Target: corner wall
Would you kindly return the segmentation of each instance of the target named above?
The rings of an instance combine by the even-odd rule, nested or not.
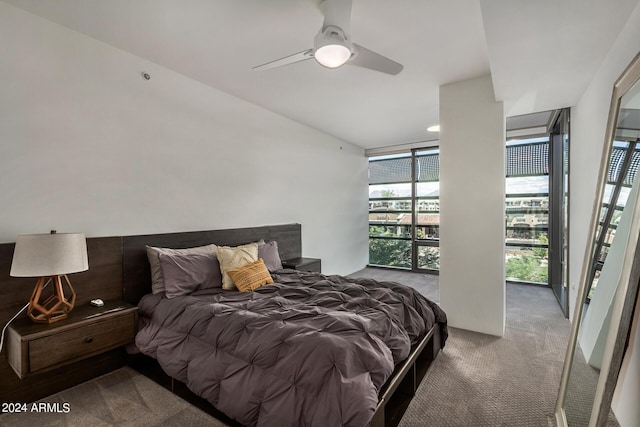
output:
[[[363,268],[368,260],[367,200],[367,162],[362,149],[234,97],[158,65],[8,5],[0,1],[0,171],[0,242],[12,242],[18,233],[42,233],[54,228],[61,232],[84,231],[90,237],[244,227],[295,222],[302,223],[303,255],[322,258],[324,272],[346,274]],[[151,75],[149,82],[140,77],[143,70]]]
[[[478,78],[446,85],[440,88],[440,236],[440,300],[451,326],[503,337],[505,324],[504,210],[505,188],[505,122],[502,102],[496,102],[490,75]]]

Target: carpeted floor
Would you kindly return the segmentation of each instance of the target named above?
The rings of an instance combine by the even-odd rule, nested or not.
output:
[[[507,321],[505,337],[500,338],[454,328],[450,328],[450,337],[444,350],[438,357],[420,386],[402,421],[400,426],[530,426],[541,427],[554,425],[553,413],[569,334],[569,322],[564,318],[550,289],[541,287],[513,285],[507,286]],[[112,373],[45,399],[44,402],[70,403],[70,411],[66,414],[7,414],[0,416],[0,425],[13,426],[37,425],[62,426],[108,426],[112,425],[151,426],[224,425],[130,368],[124,368]],[[375,269],[366,269],[352,275],[399,281],[416,287],[424,294],[437,301],[438,291],[437,276]]]
[[[550,289],[543,287],[507,284],[507,315],[505,336],[501,338],[463,330],[451,328],[448,342],[423,381],[401,422],[400,426],[523,426],[542,427],[555,425],[554,411],[571,324],[564,317]],[[437,276],[428,276],[426,281],[423,274],[367,268],[352,275],[400,281],[415,287],[426,296],[437,301],[438,287]]]
[[[553,314],[555,301],[549,290],[535,287],[514,288],[518,285],[508,285],[507,297],[510,302],[506,332],[502,338],[451,328],[449,341],[422,383],[402,421],[401,426],[424,426],[425,419],[435,426],[528,426],[537,427],[555,425],[553,416],[566,348],[568,329],[559,309]],[[532,309],[526,310],[520,303],[531,303]]]
[[[32,411],[32,404],[27,404],[27,413],[9,413],[0,415],[0,426],[51,426],[62,427],[145,426],[181,427],[188,426],[225,426],[195,407],[189,404],[149,379],[130,368],[125,367],[103,376],[51,396],[40,401],[51,405],[42,408],[42,412]]]

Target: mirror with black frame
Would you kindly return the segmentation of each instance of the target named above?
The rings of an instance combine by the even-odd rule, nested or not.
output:
[[[567,353],[556,408],[556,420],[559,426],[619,426],[611,407],[611,402],[626,347],[640,276],[640,253],[638,237],[640,230],[640,199],[638,195],[640,179],[636,179],[640,165],[640,54],[627,68],[614,86],[605,144],[599,174],[597,199],[593,210],[588,241],[594,243],[586,250]]]

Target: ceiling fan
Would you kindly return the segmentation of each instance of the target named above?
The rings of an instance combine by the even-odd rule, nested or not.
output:
[[[352,4],[352,0],[324,0],[321,5],[324,12],[324,19],[322,27],[315,37],[314,47],[255,67],[254,70],[265,70],[295,63],[313,58],[320,64],[328,68],[337,68],[345,64],[358,66],[394,75],[402,71],[403,65],[368,49],[351,41],[350,32],[350,23]]]

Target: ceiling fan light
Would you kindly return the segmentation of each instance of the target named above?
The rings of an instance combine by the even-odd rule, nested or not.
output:
[[[337,68],[347,62],[352,54],[352,44],[342,29],[334,26],[328,26],[319,32],[316,36],[314,42],[314,57],[318,63],[328,68]]]
[[[344,64],[351,57],[351,51],[346,46],[338,44],[327,44],[317,49],[314,54],[315,59],[322,65],[329,68],[337,68]]]

